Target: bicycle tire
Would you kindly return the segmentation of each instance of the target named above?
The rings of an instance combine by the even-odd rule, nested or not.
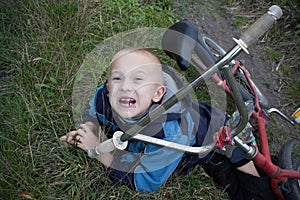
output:
[[[292,155],[291,155],[293,147],[295,140],[291,139],[282,147],[279,153],[279,166],[284,169],[291,169],[295,170],[300,171],[300,156],[292,158]],[[282,188],[283,193],[285,198],[285,200],[300,200],[300,180],[292,179],[288,179],[287,183],[284,184]]]
[[[284,194],[285,200],[300,200],[300,180],[294,179],[288,179],[287,184],[288,182],[288,190],[283,192],[285,193]],[[295,170],[300,171],[300,157],[295,157],[297,158],[293,158],[292,161],[293,170]]]
[[[293,192],[293,197],[292,195],[291,199],[298,199],[300,200],[300,180],[292,179],[290,179],[288,180],[290,184],[293,189],[292,188]],[[299,172],[300,172],[300,157],[297,157],[292,159],[293,165],[293,169]]]

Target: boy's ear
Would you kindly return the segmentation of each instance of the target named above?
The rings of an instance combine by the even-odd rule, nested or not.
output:
[[[159,102],[162,98],[166,91],[166,87],[164,86],[159,86],[156,92],[155,93],[153,98],[152,99],[153,102]]]

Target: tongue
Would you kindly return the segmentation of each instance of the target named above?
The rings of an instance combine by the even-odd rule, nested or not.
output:
[[[135,105],[135,101],[129,101],[129,107],[133,108],[137,107]]]
[[[119,101],[123,104],[127,104],[130,106],[128,107],[135,108],[135,105],[134,105],[136,102],[137,101],[131,98],[129,99],[122,99]]]

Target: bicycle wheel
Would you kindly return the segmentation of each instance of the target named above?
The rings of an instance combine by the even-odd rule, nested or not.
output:
[[[290,179],[289,182],[290,186],[291,185],[293,192],[293,194],[290,199],[300,199],[300,180],[292,179]],[[300,157],[297,157],[292,160],[293,164],[293,169],[299,172],[300,172]]]
[[[300,180],[294,179],[288,179],[287,184],[285,184],[283,191],[285,199],[286,200],[296,200],[300,199]],[[300,157],[297,157],[292,159],[292,164],[293,170],[300,172]]]
[[[299,156],[294,158],[292,158],[292,151],[294,144],[295,140],[292,139],[290,140],[284,144],[279,153],[279,158],[278,156],[279,162],[279,166],[284,169],[292,169],[298,171],[300,171],[300,158]],[[287,200],[291,200],[300,199],[300,180],[292,179],[288,179],[288,181],[282,186],[282,190],[285,198]]]

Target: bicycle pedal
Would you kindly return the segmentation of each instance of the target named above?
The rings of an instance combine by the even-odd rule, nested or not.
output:
[[[299,124],[300,122],[300,106],[292,115],[294,121]]]

